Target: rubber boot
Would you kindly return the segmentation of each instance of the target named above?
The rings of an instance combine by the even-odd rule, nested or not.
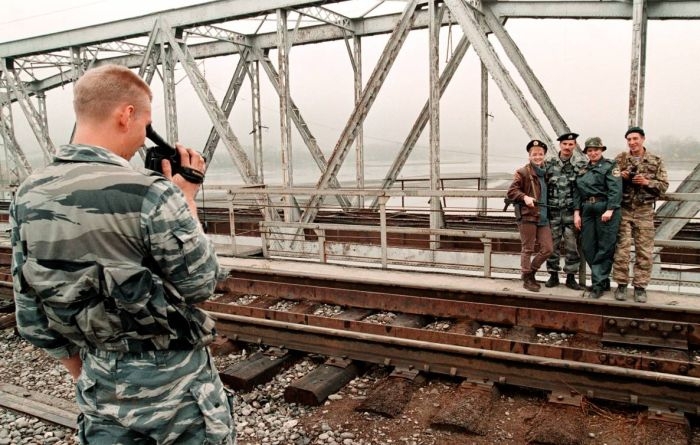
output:
[[[575,290],[580,290],[583,288],[576,282],[575,275],[573,274],[567,274],[567,277],[565,285],[569,288]]]
[[[546,283],[545,282],[545,287],[550,288],[555,287],[559,285],[559,279],[558,272],[550,272],[550,276]]]

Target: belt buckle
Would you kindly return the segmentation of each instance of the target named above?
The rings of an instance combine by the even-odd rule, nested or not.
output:
[[[592,204],[590,203],[595,203],[597,200],[598,199],[594,196],[590,196],[592,197],[587,198],[587,203]]]

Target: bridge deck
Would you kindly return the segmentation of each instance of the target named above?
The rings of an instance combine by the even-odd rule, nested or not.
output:
[[[466,289],[491,293],[495,296],[504,295],[534,294],[523,289],[520,281],[512,278],[488,278],[456,274],[452,270],[450,274],[440,272],[430,272],[414,270],[385,270],[378,268],[362,267],[347,265],[285,260],[273,260],[250,258],[219,257],[221,266],[230,270],[235,274],[235,270],[263,272],[273,275],[295,276],[331,279],[335,277],[357,282],[358,287],[368,284],[388,284],[397,283],[423,288],[449,291]],[[700,296],[689,293],[663,291],[649,288],[647,305],[670,305],[700,311]],[[568,289],[563,284],[553,288],[543,288],[538,294],[542,299],[562,298],[567,299],[581,299],[584,292]],[[624,302],[615,301],[611,292],[606,292],[600,300],[606,303],[612,302],[621,305],[638,305],[629,298]]]

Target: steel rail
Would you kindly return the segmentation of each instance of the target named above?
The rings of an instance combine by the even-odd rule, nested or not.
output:
[[[264,319],[207,311],[213,317],[218,321],[225,320],[233,322],[272,327],[287,331],[295,331],[354,339],[366,342],[372,342],[430,350],[454,353],[467,356],[509,361],[530,364],[609,375],[637,378],[660,383],[683,384],[691,387],[700,389],[700,378],[672,375],[649,371],[579,362],[513,353],[438,343],[373,334],[342,330],[317,326],[304,325],[274,320]]]
[[[454,345],[434,343],[374,334],[351,332],[343,330],[213,312],[208,313],[217,320],[217,329],[234,340],[273,345],[306,352],[336,356],[373,363],[406,367],[423,371],[547,390],[560,390],[564,387],[573,392],[589,397],[657,407],[662,407],[694,414],[700,414],[697,392],[700,388],[700,378],[666,375],[655,372],[540,357]]]

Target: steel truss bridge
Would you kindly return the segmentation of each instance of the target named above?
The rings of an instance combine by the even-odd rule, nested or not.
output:
[[[488,175],[488,80],[490,76],[529,138],[545,139],[552,147],[553,136],[570,130],[564,117],[560,114],[505,26],[510,19],[620,19],[629,21],[632,36],[628,125],[643,125],[648,20],[694,20],[700,18],[700,1],[613,0],[408,0],[402,1],[222,0],[0,44],[0,132],[5,150],[7,181],[13,187],[36,168],[18,142],[15,121],[19,114],[27,121],[46,163],[57,150],[48,127],[47,93],[76,80],[87,69],[109,63],[121,64],[136,70],[150,84],[157,75],[162,83],[167,140],[178,141],[175,67],[183,69],[212,126],[202,151],[209,160],[220,145],[227,151],[249,195],[260,210],[268,230],[277,232],[279,241],[293,250],[297,239],[331,199],[343,212],[361,209],[378,210],[388,199],[382,192],[392,189],[424,129],[429,132],[430,172],[424,195],[432,197],[429,204],[431,244],[437,248],[445,219],[440,172],[440,100],[468,50],[474,51],[481,61],[481,100],[480,179],[484,184]],[[429,95],[378,189],[365,194],[356,190],[365,190],[363,125],[409,33],[427,29],[428,46]],[[294,46],[315,44],[330,41],[344,41],[354,78],[354,106],[333,147],[321,147],[290,92],[289,54]],[[261,119],[261,77],[266,77],[278,95],[283,185],[275,202],[266,190],[263,174],[263,125]],[[662,220],[656,239],[671,240],[700,209],[700,168],[696,168],[657,211]],[[320,171],[316,185],[301,198],[294,193],[292,167],[292,132],[295,128]],[[228,119],[246,80],[251,89],[253,149],[246,152]],[[199,60],[227,56],[238,60],[222,99],[216,97]],[[374,67],[362,66],[362,39],[380,34],[389,36]],[[441,70],[439,50],[441,26],[459,25],[462,35]],[[356,151],[354,194],[341,186],[337,176],[350,150]],[[476,193],[482,209],[493,189]],[[257,28],[242,33],[241,23],[260,22]],[[276,64],[269,56],[276,52]]]

